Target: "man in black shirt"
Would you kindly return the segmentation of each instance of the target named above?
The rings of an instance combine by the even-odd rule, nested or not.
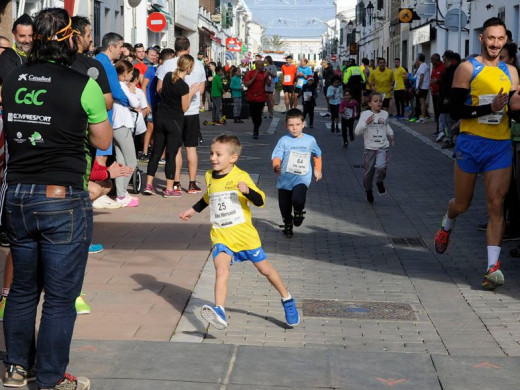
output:
[[[0,56],[0,82],[1,84],[6,76],[14,69],[21,65],[26,63],[27,59],[27,54],[31,48],[33,37],[33,23],[31,18],[28,14],[24,14],[14,21],[12,31],[14,39],[14,43],[12,48],[7,48]]]
[[[113,132],[109,123],[102,91],[94,80],[69,68],[75,57],[71,21],[66,11],[60,7],[41,10],[34,18],[34,40],[27,64],[14,69],[4,81],[2,90],[4,127],[9,155],[5,179],[7,184],[6,203],[6,223],[13,257],[14,279],[4,317],[4,334],[7,351],[4,386],[23,387],[35,373],[30,371],[36,368],[36,380],[38,389],[68,388],[79,390],[88,390],[91,386],[87,377],[76,378],[64,372],[69,362],[70,346],[76,317],[75,302],[80,293],[92,234],[92,207],[87,189],[91,155],[86,150],[87,144],[106,150],[111,144]],[[45,297],[36,345],[35,338],[37,305],[43,290]]]

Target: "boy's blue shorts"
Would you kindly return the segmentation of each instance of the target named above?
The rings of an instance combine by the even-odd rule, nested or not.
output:
[[[457,138],[453,156],[461,170],[467,173],[481,173],[506,168],[512,166],[512,145],[511,140],[495,140],[469,134],[465,133],[461,133]]]
[[[225,252],[231,256],[231,265],[235,262],[252,261],[250,262],[256,263],[260,262],[266,259],[267,255],[261,247],[251,250],[245,250],[238,252],[233,252],[230,248],[223,244],[215,244],[212,251],[213,260],[220,252]]]

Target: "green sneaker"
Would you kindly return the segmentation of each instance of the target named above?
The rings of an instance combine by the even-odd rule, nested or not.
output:
[[[414,123],[419,119],[417,118],[413,117],[408,120],[408,121],[412,123]]]
[[[5,307],[7,298],[6,296],[2,296],[0,299],[0,322],[2,322],[4,317]]]
[[[75,305],[76,311],[78,315],[86,314],[90,314],[91,313],[91,309],[89,305],[85,302],[81,294],[80,296],[76,298]]]

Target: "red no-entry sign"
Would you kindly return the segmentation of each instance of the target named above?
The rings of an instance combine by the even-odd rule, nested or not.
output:
[[[334,62],[337,60],[337,59],[336,55],[331,55],[331,61]]]
[[[162,13],[158,12],[153,12],[148,16],[147,23],[147,27],[153,32],[159,32],[163,31],[166,27],[167,26],[167,22],[166,18]]]

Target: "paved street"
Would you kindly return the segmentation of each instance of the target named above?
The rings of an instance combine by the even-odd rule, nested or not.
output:
[[[285,132],[283,115],[264,120],[258,140],[253,140],[251,120],[235,125],[231,119],[225,127],[203,126],[198,181],[208,167],[209,145],[213,136],[225,131],[239,135],[244,147],[238,165],[252,174],[266,195],[266,207],[253,210],[254,221],[270,261],[277,267],[303,315],[300,325],[293,329],[286,327],[279,295],[250,263],[232,265],[227,310],[229,327],[223,331],[208,328],[199,313],[201,305],[213,301],[214,271],[210,256],[209,215],[207,209],[187,222],[180,221],[178,213],[194,204],[200,196],[184,194],[179,200],[140,196],[141,205],[134,209],[96,211],[94,240],[106,246],[104,252],[90,256],[83,291],[93,313],[77,318],[69,372],[91,378],[95,389],[307,389],[326,388],[353,389],[518,389],[520,381],[520,265],[507,254],[517,243],[504,243],[501,259],[507,284],[493,293],[480,288],[486,265],[485,233],[476,230],[476,226],[487,220],[482,182],[479,178],[471,209],[457,221],[448,252],[438,256],[433,249],[433,238],[453,191],[451,152],[441,149],[431,136],[435,123],[417,124],[392,121],[397,146],[391,149],[385,196],[376,195],[375,204],[367,204],[362,186],[362,137],[355,140],[344,150],[341,137],[330,133],[330,122],[320,116],[325,102],[320,95],[314,127],[307,132],[315,136],[323,152],[323,180],[309,187],[306,219],[292,239],[285,239],[278,225],[282,223],[277,204],[276,177],[271,168],[270,156],[275,144]],[[162,171],[157,180],[159,188],[165,184]],[[212,113],[205,112],[201,118],[208,119]]]

